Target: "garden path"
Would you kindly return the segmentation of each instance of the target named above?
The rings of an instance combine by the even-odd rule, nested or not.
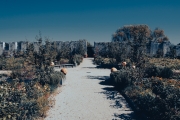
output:
[[[66,80],[61,88],[62,91],[58,94],[55,97],[56,103],[55,101],[55,106],[48,111],[48,116],[44,119],[49,120],[120,120],[129,120],[136,119],[134,113],[128,105],[126,101],[121,94],[119,94],[115,89],[114,91],[114,87],[108,84],[108,79],[110,74],[110,70],[108,69],[98,69],[92,62],[93,58],[85,58],[81,64],[77,67],[73,68],[67,68],[68,72],[66,78]]]

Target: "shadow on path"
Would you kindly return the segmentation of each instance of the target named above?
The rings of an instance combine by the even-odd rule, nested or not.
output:
[[[97,69],[97,67],[81,67],[84,68],[93,69]]]
[[[89,79],[101,80],[105,80],[109,78],[109,76],[90,76],[90,75],[86,77]]]
[[[120,92],[117,91],[112,84],[111,80],[110,80],[109,76],[87,76],[88,79],[99,80],[100,80],[99,84],[105,86],[101,89],[103,89],[103,91],[99,93],[104,94],[105,94],[107,99],[110,100],[111,100],[111,105],[109,106],[115,109],[120,109],[120,112],[118,113],[114,113],[113,117],[119,118],[123,120],[140,120],[138,119],[137,118],[137,117],[133,111],[132,113],[132,110],[127,103],[125,99],[120,93]]]

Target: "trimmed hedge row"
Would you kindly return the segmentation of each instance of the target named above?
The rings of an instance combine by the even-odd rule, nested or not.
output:
[[[174,80],[175,79],[170,79],[171,75],[171,70],[167,68],[163,68],[159,70],[158,74],[152,70],[152,72],[148,71],[149,68],[146,69],[146,77],[148,74],[149,78],[140,78],[142,79],[137,78],[138,72],[138,70],[131,69],[126,68],[128,69],[120,69],[120,70],[116,72],[111,72],[110,77],[114,85],[119,89],[132,100],[136,107],[139,112],[145,114],[146,117],[147,115],[147,119],[160,120],[175,120],[180,119],[180,109],[179,111],[180,105],[180,81]],[[150,77],[151,75],[158,76],[160,77]],[[161,78],[163,77],[168,77],[166,78]],[[163,74],[168,73],[165,75]]]
[[[118,68],[120,67],[118,66],[115,59],[111,58],[104,58],[100,56],[97,56],[95,57],[93,63],[94,61],[94,64],[98,65],[99,68],[109,68],[109,69],[113,67]]]

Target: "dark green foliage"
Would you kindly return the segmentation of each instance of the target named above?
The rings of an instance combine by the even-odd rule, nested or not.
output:
[[[94,64],[98,65],[98,68],[109,68],[109,69],[113,67],[117,68],[118,69],[119,69],[119,65],[117,64],[116,59],[110,58],[104,58],[100,56],[96,56],[95,58],[94,56],[94,62],[93,60]]]
[[[109,54],[108,56],[111,58],[115,58],[117,63],[119,63],[123,61],[126,61],[124,60],[128,58],[128,45],[124,43],[116,42],[114,42],[108,46]]]
[[[82,56],[85,54],[84,49],[84,47],[81,41],[83,40],[79,40],[78,44],[75,49],[77,50],[73,53],[76,54],[78,54]]]
[[[166,57],[172,58],[172,59],[177,57],[176,54],[176,46],[170,46],[170,50]]]
[[[32,81],[29,83],[22,83],[17,81],[13,81],[9,83],[5,81],[0,83],[0,99],[1,103],[0,108],[0,118],[12,120],[14,119],[17,120],[21,120],[32,119],[42,116],[41,111],[42,110],[40,106],[40,104],[42,105],[42,103],[37,102],[39,101],[37,100],[47,94],[45,93],[47,92],[43,92],[43,87],[39,86],[38,85],[36,88],[36,83]],[[38,87],[40,88],[38,89],[37,87]],[[46,100],[47,102],[47,97]],[[49,91],[48,89],[47,91]],[[46,105],[48,105],[47,103]],[[44,105],[43,107],[45,107]]]
[[[147,67],[145,70],[146,77],[150,77],[155,76],[153,77],[157,76],[160,76],[160,71],[162,71],[162,68],[154,66],[155,65],[150,65],[152,66]]]
[[[59,50],[56,49],[57,53],[56,59],[59,61],[61,58],[70,59],[71,53],[71,49],[69,44],[67,44],[63,43],[61,49]]]
[[[54,67],[50,66],[50,62],[54,61],[56,56],[56,53],[55,46],[51,44],[48,40],[46,41],[45,45],[42,45],[42,40],[40,37],[38,40],[39,50],[37,51],[36,52],[32,44],[29,44],[23,58],[16,58],[12,57],[10,58],[2,59],[5,63],[5,65],[2,65],[4,69],[12,70],[12,73],[9,78],[2,76],[1,75],[2,79],[0,81],[0,119],[19,120],[30,120],[46,116],[46,112],[49,108],[50,102],[51,102],[51,98],[49,98],[51,92],[60,85],[60,81],[66,76],[64,74],[60,72],[54,71]]]
[[[164,56],[163,51],[162,49],[158,49],[156,53],[155,57],[160,58]]]
[[[55,72],[53,67],[45,67],[47,68],[41,67],[41,69],[38,69],[36,72],[36,76],[37,76],[35,80],[37,81],[42,85],[49,84],[51,86],[55,86],[57,87],[60,83],[61,80],[65,78],[65,75],[63,73],[56,71]]]
[[[93,64],[101,65],[102,62],[104,58],[101,57],[101,56],[97,56],[95,57],[93,62],[95,63]]]
[[[144,83],[142,80],[138,86],[134,86],[128,87],[124,90],[125,94],[129,96],[129,98],[131,98],[140,111],[144,113],[148,118],[152,119],[165,120],[169,120],[171,119],[180,117],[180,112],[178,109],[180,106],[180,101],[179,103],[180,95],[179,91],[180,92],[178,87],[180,84],[178,83],[174,80],[173,81],[165,79],[164,80],[160,78],[154,78],[150,79],[144,79]]]
[[[24,62],[24,59],[20,57],[21,58],[16,59],[15,57],[5,58],[1,57],[0,60],[0,69],[3,70],[13,70],[18,69],[22,67],[22,63]]]
[[[62,79],[66,78],[65,77],[64,73],[57,71],[53,72],[55,73],[51,73],[50,77],[50,81],[49,84],[53,86],[57,86],[62,80]]]
[[[173,76],[173,72],[170,68],[164,67],[159,67],[152,65],[148,67],[146,67],[145,72],[145,77],[152,77],[152,76],[156,77],[171,78]]]
[[[171,78],[173,76],[173,72],[170,68],[164,67],[161,72],[161,76],[159,77],[167,78]]]
[[[137,110],[141,113],[145,114],[146,115],[148,119],[159,120],[172,120],[180,117],[180,113],[179,109],[180,105],[180,85],[179,81],[175,80],[172,80],[166,79],[172,76],[172,70],[168,68],[164,67],[156,67],[152,65],[151,67],[147,68],[146,69],[146,77],[152,77],[153,78],[140,78],[139,75],[142,74],[138,71],[142,69],[133,69],[126,67],[123,68],[116,72],[111,72],[110,77],[114,85],[117,88],[122,92],[126,94],[133,102]],[[154,75],[159,77],[153,77],[152,76]]]
[[[126,43],[116,42],[109,42],[111,43],[104,44],[103,50],[102,48],[99,52],[98,50],[99,55],[97,55],[105,58],[112,58],[116,59],[116,60],[118,63],[123,61],[128,58],[128,51],[131,51],[128,49],[128,45]]]
[[[74,64],[75,63],[77,63],[77,65],[81,65],[80,64],[83,60],[83,56],[81,55],[77,55],[76,53],[73,57]]]
[[[152,40],[156,41],[160,43],[166,41],[168,41],[169,40],[167,36],[165,36],[164,31],[161,29],[157,28],[153,31],[150,30],[147,25],[126,25],[128,26],[124,26],[121,28],[117,29],[115,33],[113,34],[112,39],[113,42],[121,41],[125,41],[132,40],[134,37],[139,38],[146,37],[144,36],[145,34],[143,33],[147,33],[146,36],[147,37],[142,39],[145,40],[147,38],[148,40]]]
[[[178,64],[172,64],[171,60],[167,60],[170,62],[165,63],[166,60],[159,60],[156,65],[153,59],[153,62],[149,62],[146,53],[146,48],[149,43],[149,40],[152,40],[161,43],[169,40],[164,34],[164,31],[159,29],[155,29],[154,32],[151,32],[147,25],[133,25],[131,26],[125,26],[117,30],[113,37],[112,42],[122,42],[126,41],[127,44],[131,46],[131,50],[130,50],[126,59],[130,59],[130,65],[121,67],[119,71],[110,73],[110,76],[113,83],[119,90],[127,95],[133,102],[141,114],[142,113],[146,115],[148,119],[155,120],[175,120],[180,118],[180,110],[179,112],[180,104],[180,82],[171,78],[175,78],[173,71],[177,72],[176,79],[178,76]],[[156,57],[163,57],[162,51],[163,50],[159,49]],[[119,55],[120,58],[118,61],[122,61],[121,57],[122,53],[119,51],[121,54],[116,54],[116,56]],[[134,70],[129,67],[134,64],[136,67]],[[174,48],[173,47],[170,52],[175,55]],[[173,58],[176,56],[172,55],[171,58]],[[177,71],[173,70],[171,69],[176,69]],[[118,59],[118,57],[115,58]]]
[[[110,75],[110,77],[114,85],[120,89],[123,89],[129,86],[133,85],[136,78],[135,77],[136,73],[135,75],[135,70],[128,68],[122,68],[124,69],[120,69],[120,70],[116,72],[112,72]]]

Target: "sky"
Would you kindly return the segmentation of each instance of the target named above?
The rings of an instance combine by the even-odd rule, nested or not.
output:
[[[36,41],[35,37],[41,32],[43,39],[47,38],[52,41],[75,41],[81,39],[85,39],[91,43],[98,42],[104,42],[111,41],[112,35],[117,29],[122,27],[125,25],[135,25],[144,24],[148,25],[151,30],[153,30],[157,27],[164,30],[165,34],[169,39],[171,43],[175,44],[180,43],[180,0],[0,0],[0,41],[6,42],[21,41]]]

